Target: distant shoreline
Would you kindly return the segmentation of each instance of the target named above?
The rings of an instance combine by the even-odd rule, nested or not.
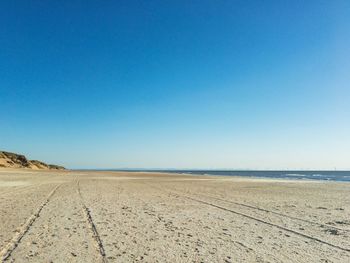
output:
[[[226,176],[251,178],[274,179],[293,180],[304,181],[308,180],[317,181],[327,181],[346,182],[350,182],[350,171],[343,170],[345,171],[336,170],[338,171],[320,170],[179,170],[147,169],[74,169],[72,170],[89,171],[105,171],[128,172],[139,172],[162,173],[168,173],[188,175],[215,176]]]

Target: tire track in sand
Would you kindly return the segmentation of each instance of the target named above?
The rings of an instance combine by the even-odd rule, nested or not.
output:
[[[14,251],[21,241],[22,239],[39,216],[44,207],[48,204],[50,200],[57,190],[63,183],[57,185],[48,195],[45,200],[37,209],[35,213],[31,215],[17,233],[11,240],[0,252],[0,256],[1,262],[3,262],[10,257],[11,253]]]
[[[106,256],[105,250],[99,234],[97,230],[96,226],[93,220],[89,209],[86,205],[84,201],[83,197],[81,193],[80,184],[80,180],[77,180],[76,183],[77,188],[77,192],[79,196],[82,206],[83,211],[85,216],[86,216],[87,223],[92,232],[92,236],[95,242],[95,244],[99,253],[100,256],[103,263],[107,263],[108,262]]]
[[[350,249],[336,245],[315,237],[299,232],[289,228],[272,223],[256,217],[228,208],[221,205],[215,204],[216,203],[206,201],[189,196],[182,193],[177,192],[173,191],[165,190],[161,188],[154,186],[148,184],[149,186],[159,190],[178,197],[183,198],[197,202],[203,204],[228,212],[244,217],[269,226],[277,228],[282,230],[302,237],[311,240],[315,241],[320,243],[334,248],[340,250],[347,252],[350,252]]]
[[[346,229],[331,225],[317,222],[289,215],[259,207],[229,200],[224,199],[214,196],[206,194],[201,194],[195,193],[195,195],[200,197],[212,199],[219,201],[228,203],[232,204],[246,208],[260,211],[273,214],[279,216],[291,219],[322,227],[326,227],[341,231],[348,232],[350,231],[350,229]],[[187,192],[185,192],[177,190],[172,189],[173,191],[180,192],[184,194],[190,194]]]

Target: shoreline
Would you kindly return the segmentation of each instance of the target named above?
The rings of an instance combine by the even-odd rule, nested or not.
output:
[[[113,173],[118,174],[118,173],[141,174],[148,174],[152,175],[156,174],[163,175],[188,176],[200,179],[200,177],[212,177],[226,179],[230,178],[230,180],[234,179],[245,180],[255,180],[275,182],[297,182],[301,183],[305,182],[316,183],[350,183],[350,181],[345,180],[319,179],[308,178],[278,177],[259,176],[249,175],[241,176],[243,175],[236,175],[232,174],[228,175],[220,174],[206,174],[184,173],[167,171],[163,171],[131,170],[107,170],[85,169],[68,169],[59,171],[59,173],[64,173],[64,174],[80,172],[83,173]],[[0,167],[0,172],[19,173],[17,172],[24,173],[32,174],[41,173],[57,173],[57,171],[49,170],[41,169],[43,170],[38,170],[23,168],[6,168]],[[268,172],[270,171],[260,170],[258,171],[264,172]],[[350,172],[350,171],[345,170],[341,172]]]
[[[251,175],[239,175],[231,174],[227,175],[223,174],[210,174],[202,173],[204,174],[194,173],[178,172],[176,171],[172,172],[171,170],[167,171],[163,171],[133,170],[99,170],[91,169],[93,170],[86,169],[80,170],[82,169],[74,169],[73,171],[80,171],[103,172],[117,172],[121,173],[121,172],[145,174],[166,174],[173,175],[198,176],[221,177],[228,178],[226,177],[239,178],[246,178],[266,180],[274,180],[278,181],[279,180],[283,181],[288,180],[288,181],[305,182],[323,182],[350,183],[350,180],[338,180],[328,179],[306,178],[280,177],[257,176]],[[272,172],[289,172],[289,171],[269,170],[256,170],[255,172],[267,172],[265,173]],[[308,170],[304,171],[291,171],[292,172],[320,172],[322,171],[313,171]],[[350,172],[350,171],[344,170],[343,172]],[[243,172],[250,172],[248,171],[242,171]],[[324,170],[323,172],[329,172]]]

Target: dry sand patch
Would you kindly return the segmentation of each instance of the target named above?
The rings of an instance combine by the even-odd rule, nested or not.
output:
[[[151,262],[350,262],[350,184],[342,183],[327,183],[278,180],[270,180],[166,174],[85,171],[81,172],[45,172],[30,173],[17,171],[17,173],[0,173],[0,226],[0,251],[10,252],[6,258],[7,262],[89,262],[134,262],[138,261]],[[7,245],[12,245],[11,250],[6,250]]]

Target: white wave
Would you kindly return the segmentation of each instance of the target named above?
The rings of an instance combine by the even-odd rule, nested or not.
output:
[[[299,177],[303,177],[307,175],[304,174],[286,174],[286,176],[290,176]]]

